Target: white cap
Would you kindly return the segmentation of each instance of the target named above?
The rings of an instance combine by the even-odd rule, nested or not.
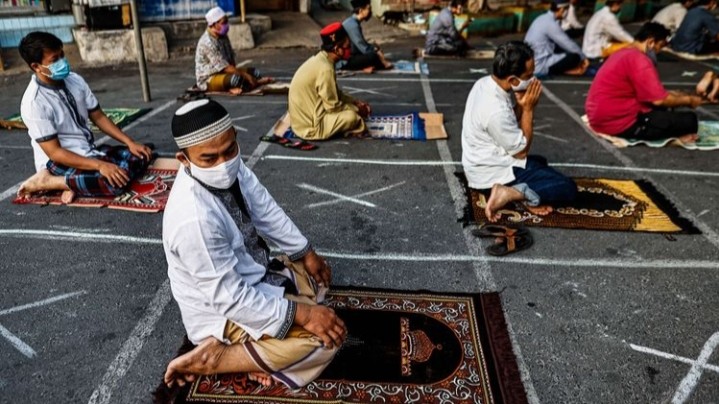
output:
[[[208,24],[208,26],[210,26],[214,24],[220,20],[224,17],[225,17],[225,12],[222,8],[218,7],[214,7],[206,13],[205,17]]]

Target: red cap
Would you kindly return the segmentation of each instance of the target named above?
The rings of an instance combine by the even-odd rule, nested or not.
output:
[[[335,22],[326,26],[320,31],[320,35],[323,36],[327,36],[335,33],[342,29],[342,25],[341,22]]]

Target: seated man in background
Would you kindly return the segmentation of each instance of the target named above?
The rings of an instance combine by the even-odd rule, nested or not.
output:
[[[575,198],[577,191],[576,184],[569,178],[549,167],[545,158],[529,154],[533,142],[534,111],[542,91],[541,82],[534,77],[534,61],[532,48],[524,42],[513,41],[502,45],[496,50],[491,75],[479,79],[474,85],[468,97],[462,124],[462,164],[470,187],[479,190],[492,189],[485,210],[486,216],[491,223],[500,219],[500,210],[509,203],[522,201],[530,212],[539,215],[551,214],[552,205],[568,203]]]
[[[70,71],[70,67],[65,57],[61,40],[52,34],[44,32],[33,32],[21,39],[18,52],[34,73],[22,99],[21,106],[21,115],[32,141],[36,173],[19,187],[18,197],[28,197],[33,193],[47,191],[62,191],[61,201],[69,204],[75,196],[113,196],[121,194],[132,180],[143,174],[151,159],[151,150],[147,146],[137,143],[114,124],[104,113],[90,88],[81,76]],[[127,147],[102,145],[96,147],[94,135],[88,125],[89,121],[93,122],[100,130]]]
[[[579,0],[570,0],[569,3],[570,3],[567,14],[565,18],[561,20],[561,27],[567,34],[569,36],[573,38],[578,38],[582,36],[584,32],[584,26],[578,19],[576,15],[576,9],[575,5],[579,3]]]
[[[590,59],[606,58],[613,53],[622,48],[629,45],[635,39],[622,27],[616,14],[620,12],[622,4],[622,0],[607,0],[603,8],[594,13],[586,26],[582,48],[583,53]]]
[[[256,68],[240,68],[236,67],[235,55],[227,35],[230,28],[228,19],[221,7],[215,7],[207,12],[205,17],[208,25],[207,29],[201,37],[197,45],[195,59],[195,65],[196,85],[199,90],[215,92],[229,92],[236,95],[252,90],[258,86],[272,82],[272,78],[263,78]]]
[[[651,21],[664,25],[673,34],[675,33],[683,21],[689,9],[693,6],[694,0],[683,0],[668,5],[658,12]]]
[[[325,260],[316,253],[308,241],[241,159],[235,131],[228,112],[215,101],[204,99],[190,102],[178,109],[172,119],[172,135],[180,151],[175,155],[182,164],[169,197],[163,220],[163,243],[173,297],[178,304],[188,339],[199,347],[169,362],[164,381],[170,386],[193,380],[195,375],[243,372],[264,385],[280,381],[293,390],[310,383],[330,363],[346,335],[345,325],[332,309],[319,304],[331,282],[331,269]],[[264,236],[288,255],[270,260],[270,250]]]
[[[685,107],[696,108],[705,102],[702,96],[671,91],[667,91],[661,83],[657,69],[655,56],[667,43],[670,30],[657,23],[649,22],[642,26],[631,46],[619,51],[606,61],[591,84],[585,105],[587,116],[592,129],[603,134],[628,138],[647,140],[657,140],[669,138],[678,138],[683,142],[694,142],[697,138],[698,122],[696,113],[689,111],[673,111],[668,108]]]
[[[464,0],[451,0],[449,6],[443,9],[432,23],[426,36],[425,52],[430,55],[450,55],[465,56],[467,52],[470,48],[466,40],[462,37],[461,32],[466,30],[470,22],[469,18],[458,30],[455,26],[455,20],[453,16],[463,14]]]
[[[385,57],[383,52],[376,45],[372,45],[367,42],[362,32],[361,23],[370,19],[372,15],[371,0],[352,0],[353,14],[345,20],[342,24],[350,39],[351,43],[351,56],[347,61],[341,60],[338,62],[339,68],[347,70],[363,70],[369,73],[375,70],[390,69],[394,66]]]
[[[719,53],[719,21],[711,12],[717,8],[717,0],[697,0],[694,7],[689,10],[671,41],[671,48],[676,51],[694,54],[706,54]]]
[[[571,39],[561,28],[558,22],[565,18],[570,4],[568,0],[554,0],[551,4],[549,11],[535,19],[530,26],[524,40],[531,46],[534,52],[535,68],[535,74],[540,76],[564,74],[571,75],[582,75],[586,72],[589,62],[582,52],[578,44]]]
[[[345,94],[339,89],[336,78],[335,65],[338,61],[348,59],[350,55],[350,41],[341,23],[337,22],[324,27],[320,33],[322,41],[321,51],[310,58],[299,67],[291,81],[288,97],[288,109],[292,130],[299,137],[306,140],[325,140],[336,135],[358,136],[366,134],[367,130],[364,119],[368,117],[371,111],[369,104],[354,99]]]

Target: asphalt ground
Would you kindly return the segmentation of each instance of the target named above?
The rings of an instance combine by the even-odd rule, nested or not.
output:
[[[718,341],[719,229],[716,152],[695,152],[677,148],[643,148],[615,149],[591,137],[578,121],[590,80],[586,78],[547,79],[535,122],[539,130],[533,149],[569,175],[611,178],[643,178],[651,181],[703,230],[703,235],[679,235],[675,241],[653,234],[533,228],[535,245],[529,250],[501,259],[486,256],[480,243],[458,222],[464,202],[453,173],[459,170],[461,122],[465,101],[473,82],[485,74],[471,69],[492,69],[489,61],[429,60],[430,76],[359,75],[339,80],[345,90],[371,103],[378,114],[437,109],[444,114],[449,140],[434,142],[398,142],[348,139],[321,143],[317,151],[301,152],[257,141],[286,109],[285,96],[218,98],[236,121],[243,156],[275,198],[334,267],[334,284],[398,289],[461,292],[500,291],[530,403],[660,403],[685,394],[689,402],[710,403],[719,401],[719,370],[713,353]],[[169,293],[161,237],[161,214],[145,214],[99,209],[14,205],[9,202],[16,186],[33,173],[32,154],[25,131],[0,131],[0,275],[0,403],[146,403],[184,335],[179,312]],[[175,97],[194,81],[191,58],[149,66],[153,114],[126,129],[136,140],[154,143],[161,152],[174,152],[169,123],[176,107]],[[135,65],[80,71],[105,107],[144,107]],[[241,55],[268,74],[285,80],[313,52],[308,49],[252,50]],[[670,88],[689,89],[707,65],[669,59],[660,62],[661,76]],[[0,94],[0,116],[16,113],[30,74],[4,80]],[[411,47],[421,46],[421,39],[405,38],[383,45],[395,60],[408,58]],[[709,106],[700,110],[701,119],[719,119],[719,107]]]

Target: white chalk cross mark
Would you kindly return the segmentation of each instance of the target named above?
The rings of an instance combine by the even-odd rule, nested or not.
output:
[[[715,332],[707,341],[704,345],[697,359],[695,360],[649,348],[633,344],[629,344],[632,349],[636,351],[650,354],[684,363],[691,365],[690,370],[680,383],[671,401],[672,404],[681,404],[686,403],[697,386],[704,371],[707,370],[719,373],[719,366],[709,364],[708,362],[711,356],[719,345],[719,332]]]
[[[381,90],[392,89],[396,86],[385,87],[373,88],[358,88],[347,86],[343,86],[343,90],[344,88],[348,94],[354,94],[365,93],[374,95],[387,96],[391,95],[377,90]]]
[[[312,208],[345,202],[349,202],[372,208],[377,208],[376,204],[366,201],[361,198],[386,191],[399,186],[403,185],[405,181],[401,182],[371,191],[349,196],[344,195],[305,183],[297,184],[298,187],[314,192],[327,195],[334,197],[334,199],[307,205],[306,208]]]
[[[232,122],[234,122],[248,119],[254,117],[254,115],[246,115],[248,116],[243,116],[235,118],[232,119]],[[246,132],[248,132],[248,129],[242,126],[237,125],[233,124],[234,128],[239,131]]]
[[[7,309],[0,310],[0,316],[9,314],[33,308],[44,306],[50,304],[73,297],[88,293],[84,290],[53,297],[39,301]],[[4,337],[11,344],[26,357],[31,358],[35,357],[37,354],[34,349],[20,339],[0,323],[0,336]]]

